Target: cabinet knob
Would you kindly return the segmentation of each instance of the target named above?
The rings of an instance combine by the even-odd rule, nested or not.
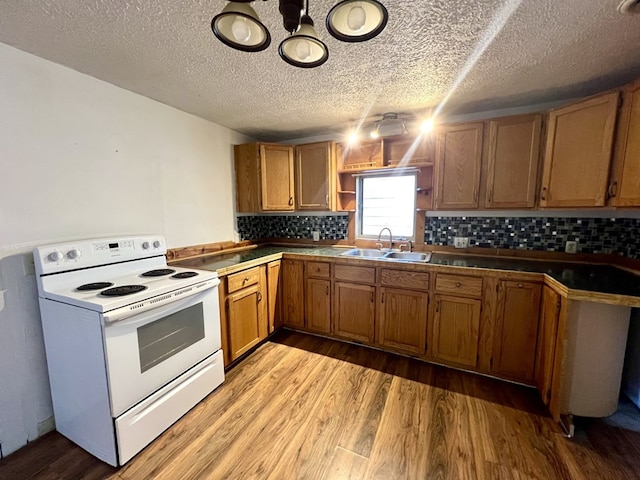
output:
[[[462,284],[460,282],[456,282],[455,286],[458,288],[462,286]]]
[[[319,273],[320,272],[320,268],[318,266],[316,269],[316,273]]]
[[[288,205],[291,206],[293,205],[293,197],[290,197],[289,200]]]
[[[518,288],[522,288],[525,286],[521,283],[518,283],[517,286]]]
[[[248,279],[250,278],[246,277],[244,278],[242,283],[244,284],[250,280]]]

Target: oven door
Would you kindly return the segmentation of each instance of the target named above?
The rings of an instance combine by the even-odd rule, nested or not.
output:
[[[112,415],[115,418],[192,367],[199,362],[221,348],[220,320],[217,285],[208,289],[157,308],[116,322],[106,324],[104,328],[104,336]]]

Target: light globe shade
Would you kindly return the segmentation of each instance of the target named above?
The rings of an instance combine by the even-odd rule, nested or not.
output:
[[[279,53],[283,60],[291,65],[303,68],[313,68],[324,64],[328,58],[328,50],[326,46],[318,37],[311,20],[303,17],[302,22],[298,31],[282,41],[279,47]]]
[[[214,35],[221,41],[228,46],[238,50],[250,52],[262,51],[268,47],[271,41],[270,34],[266,27],[262,24],[253,8],[247,3],[241,3],[231,1],[225,6],[221,13],[217,15],[212,19],[211,26]]]
[[[359,42],[368,40],[373,38],[383,31],[388,21],[388,13],[385,7],[377,0],[344,0],[332,8],[327,16],[326,25],[329,32],[332,36],[339,40],[347,42]]]

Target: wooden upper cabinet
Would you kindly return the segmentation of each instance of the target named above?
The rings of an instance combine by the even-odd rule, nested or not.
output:
[[[542,115],[527,115],[497,119],[489,123],[489,136],[487,150],[487,170],[485,196],[485,208],[533,208],[535,204],[537,187],[542,119]]]
[[[478,207],[480,176],[482,154],[483,128],[483,123],[473,123],[440,127],[437,135],[435,168],[436,172],[436,178],[435,209],[469,209]]]
[[[267,211],[290,211],[294,210],[294,178],[293,147],[285,145],[265,144],[260,145],[262,206],[262,210]]]
[[[611,161],[619,95],[618,91],[597,96],[550,112],[547,133],[540,198],[540,207],[592,207],[605,205],[610,163]]]
[[[541,295],[541,284],[532,282],[500,281],[499,288],[496,325],[491,371],[501,376],[525,383],[532,384],[534,379],[534,373]]]
[[[289,211],[294,210],[294,174],[293,147],[288,145],[255,143],[251,144],[234,145],[234,151],[236,182],[236,199],[237,211],[243,213],[250,213],[264,211]]]
[[[386,166],[403,167],[417,165],[426,165],[433,164],[435,153],[435,139],[434,135],[421,135],[417,137],[406,135],[390,137],[384,139],[384,162]]]
[[[339,143],[336,146],[337,167],[339,171],[353,171],[379,168],[383,166],[383,143],[382,139],[362,141],[354,145],[350,145]]]
[[[623,103],[618,131],[611,179],[608,190],[609,198],[609,204],[613,206],[640,206],[640,81],[625,88],[623,92]]]
[[[321,142],[310,144],[300,145],[295,147],[296,155],[295,167],[296,183],[296,207],[301,210],[331,210],[334,197],[335,174],[334,170],[335,146],[334,142]]]

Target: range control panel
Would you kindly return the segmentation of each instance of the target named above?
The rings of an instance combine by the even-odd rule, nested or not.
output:
[[[166,254],[166,244],[163,235],[150,235],[148,236],[109,238],[92,239],[54,244],[37,247],[34,251],[34,261],[36,272],[39,275],[99,266],[119,262],[139,259]]]

